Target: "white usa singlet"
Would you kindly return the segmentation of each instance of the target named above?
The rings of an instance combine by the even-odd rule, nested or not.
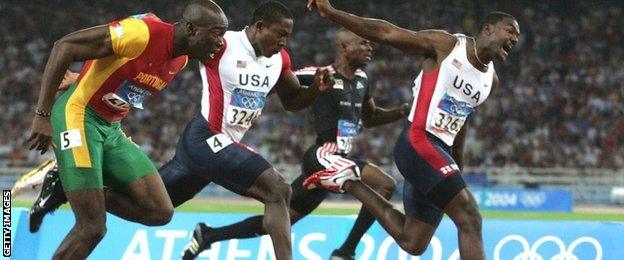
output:
[[[200,63],[200,70],[203,86],[201,106],[201,113],[208,122],[211,130],[216,133],[223,133],[238,143],[255,120],[261,113],[266,101],[267,96],[282,74],[291,70],[290,55],[283,49],[278,53],[270,57],[257,56],[244,30],[241,31],[228,31],[224,36],[225,44],[222,48],[210,61],[205,64]]]
[[[490,61],[486,72],[479,71],[467,60],[467,42],[472,39],[464,35],[456,34],[457,43],[452,51],[442,62],[438,70],[427,72],[421,71],[414,83],[413,91],[414,99],[409,119],[412,123],[412,131],[424,130],[436,136],[446,144],[452,146],[455,138],[466,120],[476,107],[484,102],[491,92],[494,72],[494,65]]]

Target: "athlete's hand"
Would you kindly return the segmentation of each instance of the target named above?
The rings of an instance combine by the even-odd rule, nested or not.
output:
[[[69,70],[68,69],[65,73],[64,77],[58,89],[58,91],[64,91],[68,89],[70,85],[76,82],[78,78],[79,74],[80,73],[76,73]]]
[[[308,0],[307,6],[308,10],[312,11],[315,10],[318,12],[321,17],[326,17],[328,13],[329,13],[334,9],[328,0]]]
[[[333,87],[334,83],[334,79],[333,74],[330,73],[328,68],[317,68],[317,70],[314,76],[314,82],[313,86],[317,87],[321,92],[323,92]]]
[[[41,154],[43,154],[49,149],[50,145],[53,145],[51,135],[52,130],[50,121],[48,117],[35,116],[32,125],[29,138],[26,141],[29,146],[29,150],[34,150],[41,151]]]

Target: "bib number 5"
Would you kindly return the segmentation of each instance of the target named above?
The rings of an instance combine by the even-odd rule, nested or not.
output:
[[[76,147],[82,146],[82,139],[80,130],[76,129],[73,129],[60,133],[61,149],[61,150],[65,150]]]

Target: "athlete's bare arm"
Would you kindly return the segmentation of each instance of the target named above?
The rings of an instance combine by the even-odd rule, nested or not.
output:
[[[37,106],[38,110],[46,113],[50,112],[54,100],[55,94],[71,62],[82,61],[101,58],[113,55],[113,51],[108,26],[103,25],[74,32],[63,37],[55,43],[43,73],[41,86]],[[31,134],[27,141],[30,145],[30,149],[40,150],[42,154],[46,152],[51,142],[51,125],[47,118],[39,116],[35,116],[31,129]]]
[[[466,121],[458,133],[453,144],[451,154],[456,163],[460,170],[461,171],[463,171],[463,157],[464,145],[467,131],[469,123],[470,120],[466,120]]]
[[[411,54],[420,55],[427,57],[437,57],[438,61],[446,57],[450,52],[455,44],[456,40],[452,35],[445,31],[439,30],[424,30],[416,32],[399,27],[387,21],[378,19],[361,17],[333,8],[328,0],[308,0],[308,9],[317,11],[322,16],[342,25],[349,30],[366,39],[383,44],[387,44]]]
[[[314,84],[306,88],[301,86],[298,79],[292,71],[289,71],[281,75],[275,87],[277,93],[281,102],[286,110],[293,112],[301,110],[313,104],[314,101],[319,97],[320,93],[328,89],[333,86],[333,77],[327,68],[318,68],[314,77]]]
[[[377,126],[393,122],[405,117],[409,114],[410,110],[410,104],[404,103],[397,107],[392,109],[386,109],[376,106],[374,101],[371,97],[368,102],[365,103],[362,112],[362,120],[363,126],[368,128]]]
[[[490,93],[490,95],[496,91],[498,87],[500,82],[499,83],[499,79],[497,75],[496,70],[493,75],[492,85],[492,89]]]

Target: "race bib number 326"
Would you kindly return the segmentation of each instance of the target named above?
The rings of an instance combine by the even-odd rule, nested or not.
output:
[[[434,129],[441,132],[447,132],[456,135],[460,130],[467,118],[474,110],[468,103],[460,101],[447,94],[445,94],[439,103],[433,114],[430,122]]]
[[[434,128],[443,131],[449,132],[453,134],[457,134],[466,120],[463,118],[454,116],[450,114],[440,111],[436,111],[433,120],[433,124]]]

